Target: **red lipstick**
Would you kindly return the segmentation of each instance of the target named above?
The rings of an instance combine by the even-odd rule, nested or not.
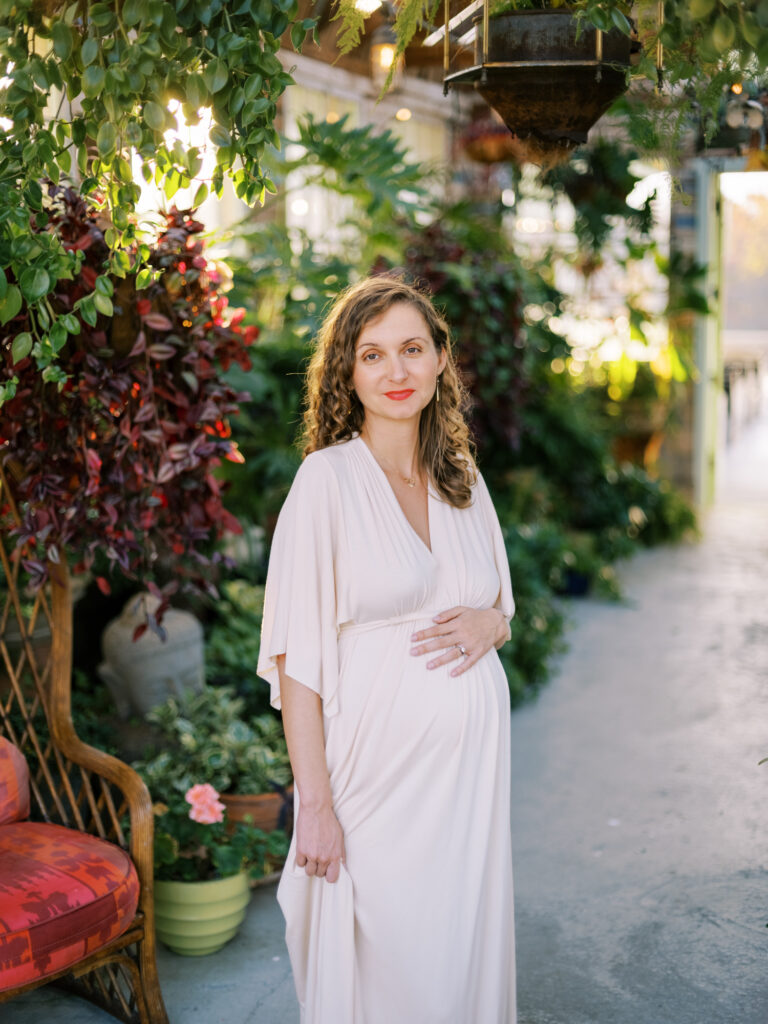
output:
[[[408,389],[410,390],[392,391],[385,393],[386,397],[396,401],[402,401],[410,397],[414,393],[414,389]]]

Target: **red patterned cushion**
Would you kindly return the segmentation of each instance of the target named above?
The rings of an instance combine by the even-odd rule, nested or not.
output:
[[[0,824],[23,820],[28,817],[30,801],[29,792],[29,777],[27,763],[21,752],[7,739],[0,737]]]
[[[98,838],[61,826],[29,822],[0,825],[0,991],[16,987],[68,967],[124,932],[135,917],[139,893],[138,877],[130,858],[121,848]]]

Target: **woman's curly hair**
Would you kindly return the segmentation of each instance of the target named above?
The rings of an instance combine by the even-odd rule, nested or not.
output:
[[[446,353],[447,361],[440,377],[440,401],[434,395],[421,414],[419,430],[419,461],[440,496],[455,507],[464,508],[472,502],[471,488],[476,479],[474,449],[464,417],[469,397],[459,378],[452,354],[449,328],[426,295],[399,278],[383,275],[365,279],[342,292],[335,301],[320,330],[317,345],[307,370],[303,441],[303,455],[351,438],[361,430],[365,413],[352,385],[357,343],[364,326],[398,303],[408,303],[422,315],[428,326],[436,349]]]

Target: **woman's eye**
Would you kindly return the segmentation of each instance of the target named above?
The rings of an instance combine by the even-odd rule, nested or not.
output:
[[[372,361],[377,357],[377,353],[373,352],[367,352],[363,357],[363,361]]]
[[[405,351],[412,353],[420,353],[421,349],[418,345],[413,345],[415,346],[409,346],[407,350]]]

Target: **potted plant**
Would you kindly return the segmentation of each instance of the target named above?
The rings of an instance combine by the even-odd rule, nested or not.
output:
[[[148,719],[158,726],[163,736],[184,765],[187,775],[206,779],[221,793],[231,821],[250,820],[251,824],[267,831],[290,828],[292,824],[292,776],[286,744],[279,721],[269,712],[246,721],[241,717],[245,701],[235,696],[231,688],[207,686],[200,695],[186,695],[183,699],[172,698],[149,713]]]
[[[136,765],[155,800],[154,858],[155,874],[155,918],[158,937],[175,952],[187,955],[203,955],[217,951],[235,935],[244,918],[249,900],[249,876],[262,877],[287,854],[287,837],[280,832],[269,836],[247,823],[227,824],[225,809],[214,786],[206,782],[190,783],[191,777],[184,762],[167,754],[162,754],[151,761]]]

